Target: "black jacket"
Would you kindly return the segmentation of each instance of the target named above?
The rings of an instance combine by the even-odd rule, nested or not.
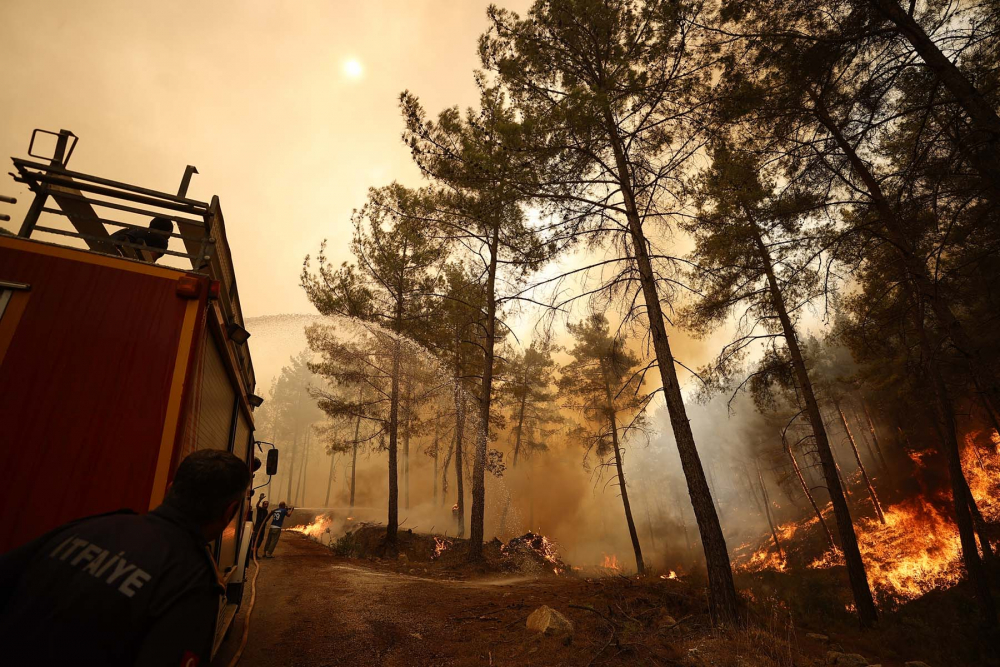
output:
[[[208,665],[222,589],[204,540],[195,527],[173,508],[164,505],[143,516],[125,511],[81,520],[66,525],[0,557],[0,643],[6,664],[143,665]]]

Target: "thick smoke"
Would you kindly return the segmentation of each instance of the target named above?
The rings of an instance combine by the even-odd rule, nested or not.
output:
[[[615,472],[592,457],[585,461],[584,445],[561,432],[547,441],[548,450],[521,459],[515,468],[511,464],[512,439],[506,431],[490,446],[507,454],[503,477],[487,476],[486,537],[506,540],[529,531],[541,532],[557,542],[566,562],[581,567],[599,566],[613,556],[625,572],[636,569]],[[731,402],[729,394],[719,395],[704,403],[695,399],[698,381],[687,375],[688,414],[730,549],[768,533],[766,518],[752,496],[758,457],[775,513],[797,518],[803,511],[803,499],[792,487],[775,483],[785,462],[760,455],[760,451],[780,451],[779,428],[758,413],[749,399],[741,395]],[[650,404],[648,434],[636,434],[626,441],[624,465],[633,514],[646,562],[655,570],[696,570],[701,560],[701,548],[684,478],[662,400]],[[331,475],[331,459],[319,438],[313,436],[308,465],[297,504],[303,508],[331,508],[334,534],[360,521],[385,521],[387,496],[386,452],[370,448],[358,455],[355,509],[349,512],[351,454],[335,453]],[[457,499],[453,462],[449,471],[447,494],[442,491],[442,474],[427,451],[434,435],[427,433],[411,439],[409,459],[409,502],[407,506],[402,450],[400,454],[400,529],[455,535],[457,530],[452,508]],[[307,347],[303,327],[326,319],[318,316],[290,315],[248,320],[260,393],[265,393],[290,358]],[[682,336],[671,338],[679,357],[691,368],[707,362],[709,343]],[[289,443],[276,442],[282,453],[282,469],[267,490],[272,501],[293,501],[289,491]],[[471,456],[466,455],[466,523],[471,502]],[[509,495],[510,509],[501,534],[501,518]],[[443,465],[445,445],[437,465]]]

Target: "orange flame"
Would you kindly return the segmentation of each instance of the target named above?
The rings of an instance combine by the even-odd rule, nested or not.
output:
[[[442,553],[452,545],[451,541],[436,536],[434,537],[435,545],[434,550],[431,558],[434,560],[438,558]]]
[[[333,521],[329,515],[318,515],[309,525],[290,527],[289,530],[301,533],[314,539],[318,540],[321,535],[327,532]]]
[[[934,589],[951,587],[959,581],[964,571],[958,530],[949,513],[941,511],[924,497],[915,497],[885,508],[885,526],[874,518],[860,518],[855,525],[858,543],[871,585],[881,606],[892,606],[917,598]],[[992,429],[987,436],[981,430],[966,434],[962,458],[964,472],[976,503],[987,522],[1000,521],[1000,455],[997,451],[1000,435]],[[754,572],[765,570],[785,571],[786,565],[774,551],[769,538],[763,546],[749,555],[739,555],[750,546],[742,545],[736,552],[736,570]],[[809,563],[807,568],[824,569],[844,564],[843,554],[835,547]],[[777,528],[783,544],[801,528],[818,520],[814,517],[808,521],[791,522]],[[933,451],[927,450],[908,453],[918,469],[925,468]],[[980,447],[978,443],[987,437],[992,446]],[[948,498],[938,505],[949,506],[952,499]]]
[[[621,571],[621,568],[618,562],[617,556],[613,555],[609,556],[605,554],[603,560],[601,567],[605,569],[617,572]]]

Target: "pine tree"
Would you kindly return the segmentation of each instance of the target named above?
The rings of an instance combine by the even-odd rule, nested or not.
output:
[[[353,215],[354,231],[351,248],[357,262],[334,268],[325,259],[325,245],[321,248],[316,272],[312,273],[310,259],[306,258],[301,277],[301,283],[311,301],[322,314],[346,316],[384,328],[390,335],[392,354],[389,395],[388,438],[388,498],[387,544],[390,555],[397,550],[398,508],[398,446],[400,410],[400,369],[405,338],[420,340],[429,325],[428,294],[433,292],[438,279],[434,270],[441,258],[444,249],[435,236],[426,233],[428,194],[395,184],[381,189],[371,189],[367,203]]]
[[[401,105],[406,122],[405,138],[419,167],[441,187],[435,202],[437,226],[454,247],[462,249],[481,272],[484,297],[481,325],[481,347],[483,354],[479,400],[479,424],[473,462],[469,559],[482,559],[485,515],[485,475],[489,466],[488,443],[496,436],[490,425],[499,417],[493,407],[497,344],[503,334],[501,316],[506,302],[513,298],[526,275],[538,267],[547,254],[545,245],[528,223],[522,206],[524,197],[514,186],[517,177],[516,164],[508,147],[511,135],[520,132],[513,113],[496,90],[482,86],[479,110],[472,110],[463,118],[456,107],[446,110],[434,121],[428,120],[416,97],[408,93],[401,94]]]
[[[588,238],[594,245],[604,240],[623,251],[613,262],[622,268],[615,285],[639,290],[624,297],[630,318],[643,317],[648,325],[670,420],[706,557],[712,618],[722,624],[737,620],[737,601],[726,543],[688,418],[667,334],[662,300],[670,288],[671,263],[653,244],[653,227],[680,208],[675,187],[698,144],[690,125],[707,68],[699,68],[688,52],[696,5],[687,2],[626,0],[610,3],[593,0],[552,0],[536,2],[524,20],[512,12],[490,7],[491,30],[480,39],[481,60],[508,92],[527,129],[517,154],[531,157],[536,167],[522,187],[540,199],[561,207],[562,238]]]
[[[842,488],[814,385],[806,365],[795,321],[802,306],[823,295],[822,263],[816,264],[813,239],[821,230],[810,226],[806,215],[817,207],[813,196],[790,189],[778,197],[775,183],[751,153],[734,151],[721,138],[712,151],[712,165],[697,179],[701,214],[685,228],[697,240],[693,260],[699,268],[692,277],[701,296],[691,308],[689,321],[696,329],[707,333],[734,318],[738,327],[733,342],[723,348],[713,372],[727,379],[740,370],[738,363],[763,343],[767,346],[760,365],[748,379],[784,373],[790,368],[805,407],[831,500],[855,602],[862,625],[872,625],[878,616],[858,545],[850,510]]]
[[[562,368],[558,385],[566,407],[580,411],[591,426],[577,430],[582,435],[588,453],[593,451],[603,464],[614,466],[638,573],[644,574],[645,566],[629,499],[623,460],[623,441],[629,433],[637,428],[635,420],[648,402],[649,396],[640,393],[640,360],[626,348],[623,339],[611,335],[607,319],[602,315],[593,315],[578,324],[568,323],[567,328],[575,342],[569,353],[574,360]],[[612,463],[604,463],[610,456]]]
[[[512,426],[510,436],[513,440],[511,455],[511,469],[516,469],[521,458],[548,450],[546,440],[556,432],[555,426],[562,422],[553,404],[555,397],[554,389],[556,363],[552,356],[554,348],[548,335],[533,341],[529,347],[521,353],[514,353],[510,355],[505,374],[506,378],[501,391],[509,406]],[[511,503],[509,492],[501,516],[499,534],[504,536]]]

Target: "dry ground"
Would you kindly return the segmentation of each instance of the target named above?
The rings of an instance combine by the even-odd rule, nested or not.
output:
[[[240,667],[330,666],[515,665],[680,665],[686,667],[784,667],[826,664],[827,650],[860,650],[838,645],[838,640],[860,646],[872,663],[879,662],[876,638],[855,644],[857,637],[837,636],[826,642],[809,639],[805,628],[795,628],[777,616],[767,620],[755,611],[756,628],[717,633],[710,629],[699,589],[684,582],[613,577],[593,580],[572,577],[463,574],[426,563],[345,559],[301,535],[286,531],[273,558],[261,562],[249,641]],[[576,626],[572,639],[537,635],[525,627],[526,616],[542,604],[563,612]],[[242,636],[248,589],[244,607],[213,665],[227,666]],[[902,667],[903,661],[921,658],[915,655],[890,658],[882,653],[882,667]]]

